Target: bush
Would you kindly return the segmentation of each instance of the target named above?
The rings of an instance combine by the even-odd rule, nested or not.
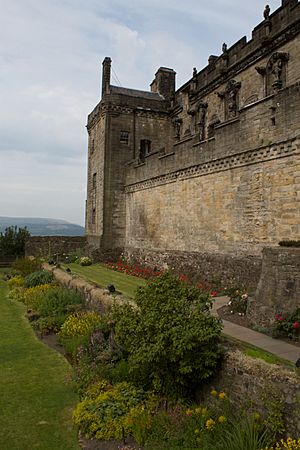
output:
[[[128,359],[131,375],[149,389],[154,389],[161,393],[178,397],[191,394],[197,386],[213,374],[220,355],[218,344],[222,326],[220,320],[210,315],[208,311],[210,304],[210,296],[201,292],[196,288],[180,282],[179,278],[174,278],[169,273],[165,273],[158,278],[138,290],[135,299],[138,309],[129,305],[115,306],[112,317],[115,322],[116,340],[122,345],[129,354]]]
[[[22,300],[25,304],[27,306],[27,310],[33,310],[38,311],[40,308],[41,303],[45,294],[49,292],[51,289],[55,289],[55,287],[51,284],[42,284],[44,285],[33,286],[35,287],[25,289],[22,296]]]
[[[226,295],[230,297],[230,299],[228,305],[229,306],[232,313],[238,313],[241,315],[245,315],[247,311],[248,301],[248,294],[245,288],[243,287],[240,288],[236,287],[231,287],[233,288],[228,288],[224,289],[225,296]]]
[[[24,255],[25,247],[25,243],[26,239],[30,236],[30,233],[25,226],[25,228],[20,228],[12,226],[5,229],[4,233],[0,232],[0,256],[10,256],[12,255],[17,256]]]
[[[17,260],[12,266],[13,271],[25,277],[30,274],[40,269],[41,268],[41,264],[40,260],[36,259],[26,258],[19,258],[21,259],[17,259]]]
[[[101,317],[95,312],[79,312],[81,313],[76,313],[69,316],[68,317],[62,326],[59,334],[60,342],[64,345],[66,352],[74,356],[76,356],[77,351],[80,346],[84,346],[84,347],[88,345],[90,336],[95,329],[102,323]]]
[[[59,332],[66,318],[66,314],[61,314],[61,315],[42,317],[37,320],[32,322],[32,325],[35,330],[39,331],[43,334],[48,334],[52,332],[57,333]]]
[[[285,313],[287,314],[281,313],[276,314],[272,332],[274,337],[281,337],[279,336],[287,337],[291,339],[296,340],[300,339],[300,307],[292,313]]]
[[[15,288],[23,287],[24,283],[24,277],[20,276],[22,275],[18,275],[13,277],[8,280],[8,286],[10,290],[14,289]]]
[[[289,438],[286,440],[282,439],[273,446],[271,447],[266,447],[266,449],[264,450],[300,450],[300,438],[296,439]]]
[[[89,438],[95,437],[100,440],[118,440],[130,433],[130,429],[126,421],[126,416],[129,412],[131,408],[136,406],[143,401],[145,394],[131,384],[126,382],[117,384],[113,387],[105,383],[100,383],[87,391],[85,399],[78,404],[73,413],[73,420],[75,425],[79,426],[82,432]]]
[[[24,286],[27,288],[35,287],[35,286],[52,283],[54,278],[52,273],[44,270],[40,270],[32,273],[26,276],[24,282]]]
[[[39,309],[40,314],[44,317],[51,316],[65,315],[69,314],[73,312],[77,309],[83,306],[84,300],[82,296],[78,293],[74,291],[65,289],[60,287],[56,287],[58,288],[52,289],[46,293],[41,302]]]
[[[88,266],[92,264],[92,262],[90,258],[88,257],[81,257],[80,260],[80,265],[83,266]]]

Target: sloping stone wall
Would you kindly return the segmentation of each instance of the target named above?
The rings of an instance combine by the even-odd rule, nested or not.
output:
[[[249,306],[247,313],[252,321],[264,325],[270,325],[274,320],[275,314],[279,312],[287,313],[291,313],[300,307],[300,248],[282,247],[275,248],[263,248],[262,271],[256,292]]]

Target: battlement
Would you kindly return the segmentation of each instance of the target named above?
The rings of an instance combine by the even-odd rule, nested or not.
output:
[[[282,6],[271,14],[266,7],[264,14],[264,20],[257,25],[253,30],[251,40],[247,41],[246,35],[228,48],[225,42],[222,47],[222,52],[220,56],[212,55],[209,58],[209,64],[204,68],[198,72],[194,72],[193,77],[177,90],[177,96],[182,92],[189,92],[193,95],[197,95],[210,86],[221,83],[228,78],[234,76],[249,65],[263,57],[284,43],[292,39],[300,30],[300,5],[298,0],[282,0]]]

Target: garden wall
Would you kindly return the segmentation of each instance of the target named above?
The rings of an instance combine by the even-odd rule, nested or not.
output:
[[[275,314],[279,312],[287,313],[291,313],[300,307],[300,248],[282,247],[275,248],[263,248],[262,269],[260,279],[254,298],[249,305],[247,313],[250,319],[255,323],[265,325],[270,325],[274,320]]]
[[[79,252],[84,253],[86,245],[86,236],[31,236],[26,240],[25,247],[25,256],[46,257],[50,257],[54,255],[58,255],[69,254],[75,252]]]
[[[212,386],[227,393],[230,399],[237,408],[246,408],[260,413],[263,417],[274,414],[276,425],[280,421],[285,427],[288,434],[292,436],[300,436],[300,378],[291,371],[277,365],[272,365],[260,360],[248,357],[237,350],[229,349],[217,376],[206,386],[199,391],[197,396],[199,401],[209,401],[211,397],[210,392]],[[105,314],[115,302],[124,301],[121,296],[117,297],[111,295],[104,289],[100,288],[95,284],[68,273],[61,269],[45,264],[44,268],[52,272],[57,282],[65,287],[82,293],[87,301],[89,309],[94,310],[101,314]]]
[[[300,377],[284,368],[274,364],[269,364],[259,359],[251,358],[237,351],[229,351],[224,361],[217,377],[213,380],[211,384],[198,393],[198,399],[201,401],[207,401],[212,400],[210,392],[212,387],[225,392],[238,408],[245,407],[247,411],[259,412],[265,419],[268,415],[272,417],[273,426],[283,424],[288,435],[296,437],[300,436]]]

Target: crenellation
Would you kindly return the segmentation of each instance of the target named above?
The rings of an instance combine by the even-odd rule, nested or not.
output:
[[[89,147],[87,211],[86,228],[89,241],[102,254],[123,250],[137,257],[142,255],[152,261],[175,260],[177,265],[186,264],[188,256],[207,275],[201,260],[216,262],[231,261],[224,269],[224,279],[246,277],[250,284],[257,282],[259,262],[263,245],[275,246],[281,239],[300,239],[300,126],[300,7],[298,1],[290,0],[273,12],[266,8],[262,11],[262,20],[253,30],[251,40],[242,38],[229,48],[223,43],[220,56],[209,56],[209,64],[201,70],[193,69],[191,79],[175,91],[175,71],[161,66],[156,73],[149,92],[113,86],[109,81],[110,62],[105,58],[103,66],[103,81],[105,88],[100,102],[88,117]],[[241,260],[249,266],[249,276],[241,267]]]

